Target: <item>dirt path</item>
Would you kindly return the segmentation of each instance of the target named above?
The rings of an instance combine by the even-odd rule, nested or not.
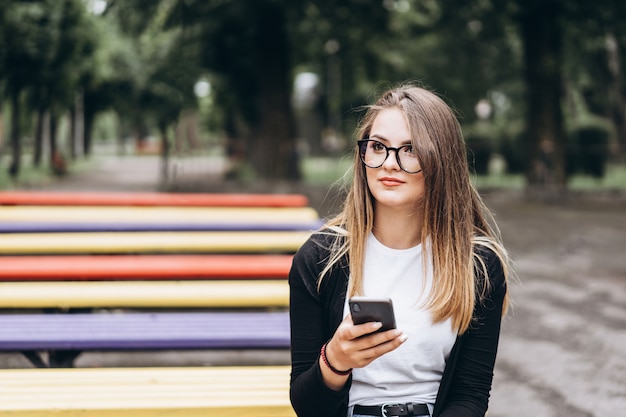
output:
[[[519,281],[511,286],[514,302],[511,313],[504,322],[489,416],[507,417],[532,415],[545,417],[622,416],[626,407],[626,260],[624,255],[626,247],[626,210],[623,202],[606,202],[602,204],[574,203],[560,207],[528,204],[519,200],[495,196],[487,199],[498,216],[504,239],[514,259]]]
[[[514,304],[504,323],[492,394],[489,417],[537,416],[542,417],[614,417],[626,415],[626,220],[626,204],[624,200],[606,199],[600,203],[587,198],[559,206],[527,203],[516,194],[488,194],[486,200],[497,216],[505,242],[515,261],[515,267],[519,280],[511,284]],[[158,189],[158,159],[125,157],[103,161],[93,171],[81,174],[80,178],[70,177],[51,185],[50,189],[137,190],[152,191]],[[259,358],[252,352],[224,353],[168,353],[157,355],[138,354],[118,355],[84,354],[79,361],[79,366],[110,366],[116,363],[144,365],[165,364],[208,364],[253,363]],[[333,212],[340,202],[327,190],[293,190],[307,193],[322,215]],[[213,184],[218,192],[229,188],[210,175],[220,166],[205,165],[207,184]],[[288,356],[283,352],[266,352],[263,359],[268,363],[288,363]]]

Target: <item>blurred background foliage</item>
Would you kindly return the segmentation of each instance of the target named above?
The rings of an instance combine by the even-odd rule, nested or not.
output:
[[[404,81],[417,81],[441,94],[457,110],[469,146],[468,156],[480,184],[495,186],[510,177],[509,186],[522,187],[537,195],[560,195],[573,184],[596,184],[609,176],[612,187],[626,182],[624,165],[626,148],[626,65],[626,2],[607,0],[375,0],[0,0],[0,159],[6,187],[16,184],[36,171],[62,174],[104,150],[162,155],[162,181],[172,177],[172,160],[223,157],[226,179],[306,182],[314,171],[321,182],[336,180],[348,164],[360,108],[385,87]]]

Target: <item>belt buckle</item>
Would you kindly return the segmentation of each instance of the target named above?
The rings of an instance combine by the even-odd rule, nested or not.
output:
[[[397,404],[389,403],[385,403],[381,405],[381,411],[382,417],[391,417],[387,415],[387,411],[386,411],[385,407],[389,406],[393,406]]]

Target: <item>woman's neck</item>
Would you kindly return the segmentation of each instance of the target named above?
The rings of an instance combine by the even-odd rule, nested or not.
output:
[[[422,226],[423,216],[419,210],[398,210],[391,208],[386,208],[378,207],[375,212],[374,220],[373,233],[377,240],[387,247],[395,249],[406,249],[416,246],[421,242]]]

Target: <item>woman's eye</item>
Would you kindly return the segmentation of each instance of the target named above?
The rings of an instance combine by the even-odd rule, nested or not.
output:
[[[412,145],[408,145],[403,147],[403,153],[413,156],[415,156],[415,154],[414,149]]]
[[[385,147],[381,143],[375,142],[374,142],[372,146],[373,149],[378,152],[382,151]]]

